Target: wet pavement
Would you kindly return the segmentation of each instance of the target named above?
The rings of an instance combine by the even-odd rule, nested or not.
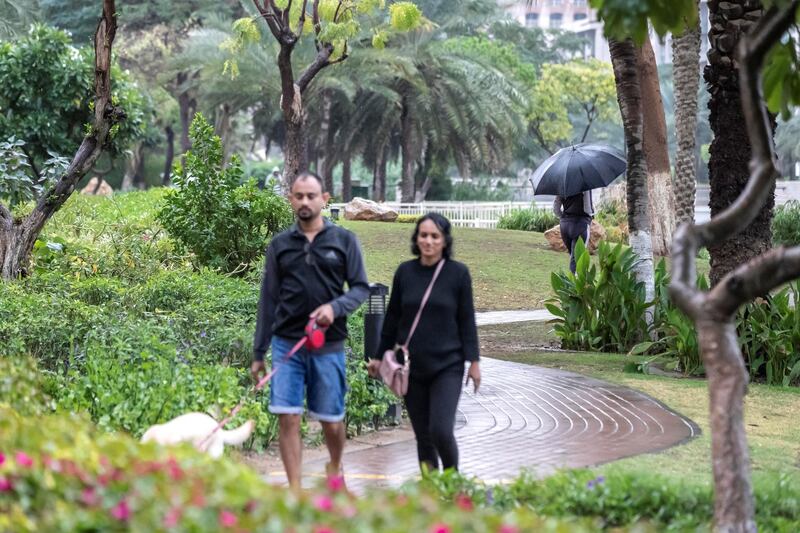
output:
[[[462,393],[456,418],[456,435],[461,454],[460,469],[464,474],[478,477],[488,482],[504,482],[517,476],[526,468],[539,478],[559,469],[591,466],[643,453],[659,451],[682,443],[698,435],[700,430],[695,423],[652,398],[637,391],[573,373],[487,358],[481,362],[484,381],[477,395],[472,393],[471,386]],[[397,486],[418,476],[415,440],[409,439],[345,453],[344,464],[348,487],[357,494],[377,486]],[[323,475],[325,458],[304,463],[304,485],[315,485]],[[268,473],[265,479],[277,483],[286,482],[282,471]]]

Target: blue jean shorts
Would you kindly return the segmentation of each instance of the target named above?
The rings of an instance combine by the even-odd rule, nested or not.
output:
[[[303,414],[306,394],[309,418],[325,422],[341,422],[345,415],[345,395],[347,389],[344,352],[318,353],[302,348],[286,361],[285,356],[297,342],[273,335],[272,344],[272,366],[277,369],[270,383],[270,398],[269,411],[274,414]]]

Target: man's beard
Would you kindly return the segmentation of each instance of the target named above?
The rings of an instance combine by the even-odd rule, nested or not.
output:
[[[307,221],[312,219],[316,217],[314,213],[311,209],[307,208],[302,208],[297,211],[297,216],[300,220]]]

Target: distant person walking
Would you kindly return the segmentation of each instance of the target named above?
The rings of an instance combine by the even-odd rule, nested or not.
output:
[[[465,362],[469,362],[466,384],[472,379],[476,393],[481,381],[478,339],[475,319],[471,276],[465,265],[452,259],[451,224],[446,218],[436,213],[429,213],[418,220],[411,242],[412,253],[418,258],[401,264],[395,273],[378,353],[373,355],[368,368],[371,375],[376,376],[384,352],[407,340],[424,295],[438,268],[439,274],[432,286],[429,297],[408,345],[410,361],[410,374],[405,403],[415,435],[420,466],[429,470],[458,469],[459,453],[454,431],[456,409],[462,388]]]
[[[553,211],[560,221],[560,231],[562,239],[570,255],[570,270],[574,274],[576,270],[576,260],[574,252],[578,238],[582,238],[584,242],[588,247],[592,219],[595,213],[593,206],[591,191],[586,191],[566,197],[556,196],[553,205]]]

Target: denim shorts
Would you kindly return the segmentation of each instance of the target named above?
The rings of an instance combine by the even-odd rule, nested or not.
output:
[[[347,389],[344,352],[318,353],[302,348],[286,361],[285,356],[297,342],[277,336],[272,337],[272,365],[277,369],[270,383],[270,398],[269,411],[274,414],[303,414],[306,391],[309,418],[325,422],[338,422],[343,420],[345,415],[345,395]]]

